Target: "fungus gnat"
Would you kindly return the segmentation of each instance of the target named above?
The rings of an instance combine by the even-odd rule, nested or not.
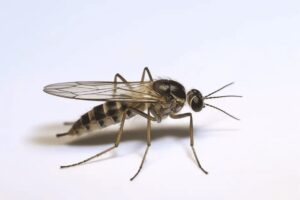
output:
[[[57,137],[69,135],[78,135],[98,129],[102,129],[113,124],[121,123],[114,145],[113,146],[99,153],[80,162],[68,165],[61,166],[61,168],[73,167],[82,164],[102,155],[103,154],[112,150],[118,146],[122,137],[125,120],[134,116],[139,115],[147,119],[147,146],[141,162],[137,171],[130,180],[133,180],[139,173],[142,168],[148,151],[151,144],[151,122],[160,122],[168,116],[174,119],[179,119],[187,117],[190,119],[189,133],[190,137],[190,144],[194,156],[200,169],[206,174],[208,173],[201,166],[194,147],[193,122],[192,113],[186,113],[178,114],[187,101],[193,112],[199,112],[206,107],[210,107],[220,111],[232,118],[237,120],[239,119],[221,109],[206,102],[206,100],[217,98],[234,97],[242,97],[238,95],[234,95],[212,96],[217,92],[233,84],[233,82],[228,84],[213,92],[207,95],[203,96],[200,91],[193,89],[186,93],[186,91],[183,85],[173,80],[163,79],[154,80],[147,66],[143,71],[141,81],[135,82],[128,82],[121,74],[116,74],[113,81],[109,82],[97,81],[71,82],[59,83],[49,85],[44,88],[45,93],[67,98],[84,100],[99,101],[106,102],[95,107],[91,110],[80,117],[77,121],[73,123],[69,131],[65,133],[57,134]],[[149,81],[145,81],[145,75],[148,75]]]

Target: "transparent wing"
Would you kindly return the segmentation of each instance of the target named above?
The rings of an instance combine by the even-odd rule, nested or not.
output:
[[[160,100],[161,96],[156,93],[152,88],[152,82],[112,82],[90,81],[84,81],[82,82],[69,82],[52,84],[44,87],[44,92],[57,96],[74,99],[86,100],[101,101],[115,101],[138,102],[157,102]]]

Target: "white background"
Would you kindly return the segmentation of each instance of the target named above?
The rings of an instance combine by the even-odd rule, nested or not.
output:
[[[300,54],[300,1],[269,1],[265,0],[241,1],[196,0],[189,1],[1,1],[0,6],[0,125],[1,142],[0,199],[183,199],[300,199],[300,130],[299,126],[300,112],[299,76]],[[80,80],[111,80],[117,71],[132,81],[140,79],[142,68],[147,65],[154,76],[172,78],[184,84],[188,90],[194,87],[206,94],[233,80],[237,83],[219,94],[241,94],[245,98],[211,100],[212,103],[241,118],[241,121],[236,121],[217,111],[207,108],[194,115],[196,149],[203,166],[210,172],[206,176],[197,168],[189,145],[188,120],[166,120],[163,124],[153,125],[153,140],[145,165],[138,177],[132,183],[128,180],[137,170],[145,148],[145,119],[134,118],[125,123],[125,134],[118,149],[88,164],[60,171],[59,165],[72,163],[92,155],[110,146],[113,142],[118,126],[114,126],[97,134],[75,138],[55,138],[55,133],[69,130],[61,122],[75,120],[82,114],[95,106],[95,102],[77,101],[50,96],[42,92],[42,87],[50,83]]]

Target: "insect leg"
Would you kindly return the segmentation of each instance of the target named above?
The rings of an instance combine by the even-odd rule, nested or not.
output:
[[[193,121],[192,114],[190,113],[183,113],[185,114],[171,115],[169,116],[174,119],[179,119],[187,117],[190,117],[190,125],[189,129],[190,139],[190,145],[192,149],[194,156],[200,169],[206,174],[207,174],[209,173],[205,170],[203,168],[201,165],[196,153],[195,149],[194,148],[194,144],[193,127]]]
[[[114,76],[114,81],[115,85],[114,83],[114,88],[113,92],[115,93],[116,92],[116,88],[117,84],[116,85],[118,77],[121,81],[126,83],[127,81],[123,76],[118,73]]]
[[[138,170],[132,178],[130,179],[131,181],[138,175],[142,168],[148,152],[148,150],[151,145],[151,121],[150,117],[147,118],[147,146],[143,156],[143,158],[140,165]],[[148,115],[149,117],[150,116],[150,112],[148,108]]]
[[[127,83],[128,82],[123,76],[118,73],[117,73],[114,78],[114,84],[115,82],[114,87],[113,93],[114,92],[115,94],[117,87],[116,89],[117,85],[116,82],[117,84],[117,78],[119,78],[122,82]],[[125,84],[129,87],[127,88],[131,88],[132,87],[128,84]]]
[[[127,81],[123,76],[118,73],[117,73],[114,78],[114,82],[117,82],[117,78],[118,78],[123,82],[127,82]]]
[[[118,147],[118,146],[120,142],[123,131],[124,124],[126,117],[126,111],[128,110],[125,110],[122,116],[120,127],[120,128],[117,135],[115,143],[113,146],[99,153],[84,160],[73,164],[61,166],[60,168],[66,168],[75,166],[80,165],[87,162],[104,154],[112,150],[117,147]]]
[[[143,112],[138,109],[134,108],[130,108],[128,109],[143,117],[147,119],[150,119],[152,121],[157,121],[157,119],[156,118],[151,116],[149,111],[148,109],[148,114],[147,114]]]
[[[143,71],[142,78],[141,77],[141,82],[144,82],[145,76],[146,72],[147,73],[150,80],[152,83],[153,79],[149,69],[147,68],[149,67],[145,67]]]

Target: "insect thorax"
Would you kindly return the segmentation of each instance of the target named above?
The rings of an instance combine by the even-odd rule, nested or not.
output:
[[[185,89],[181,84],[172,80],[162,79],[160,80],[154,81],[153,86],[153,90],[160,94],[162,96],[162,100],[161,103],[156,103],[151,105],[151,111],[153,115],[158,115],[158,117],[163,118],[167,117],[168,115],[176,113],[180,111],[184,105],[186,100],[186,96]]]

